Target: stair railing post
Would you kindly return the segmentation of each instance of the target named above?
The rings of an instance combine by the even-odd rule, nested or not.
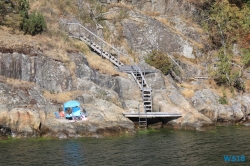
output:
[[[139,124],[138,124],[140,128],[140,111],[139,107],[140,109],[140,104],[138,104],[138,111],[139,119],[138,117],[139,122],[138,120]]]
[[[103,43],[101,43],[101,56],[103,59]]]
[[[147,113],[146,108],[144,108],[145,112],[145,116],[146,126],[147,128]],[[145,106],[144,105],[144,107],[145,107]]]
[[[80,40],[80,25],[78,25],[78,31],[79,35],[78,36]]]
[[[118,64],[120,64],[120,52],[117,52],[118,56]]]
[[[138,104],[138,114],[140,114],[140,104]]]

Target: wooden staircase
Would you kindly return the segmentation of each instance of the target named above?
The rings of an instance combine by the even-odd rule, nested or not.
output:
[[[119,60],[119,56],[122,55],[118,50],[86,28],[80,24],[78,23],[69,23],[67,24],[68,28],[69,37],[75,38],[80,40],[84,42],[95,52],[99,55],[108,60],[112,63],[119,68],[120,71],[129,73],[132,75],[142,92],[143,105],[144,111],[144,115],[148,112],[152,112],[152,90],[147,83],[144,76],[146,74],[156,72],[153,70],[141,70],[139,66],[135,65],[130,66],[126,65],[125,65]],[[104,48],[99,45],[95,42],[86,37],[88,35],[89,37],[89,35],[96,40],[102,44],[100,45],[105,45],[109,47],[109,49],[111,49],[116,53],[115,55],[108,52],[104,50]],[[139,116],[139,127],[147,127],[147,117],[143,116]],[[139,114],[140,115],[140,111]]]

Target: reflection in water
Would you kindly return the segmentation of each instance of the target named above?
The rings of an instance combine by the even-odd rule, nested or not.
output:
[[[94,138],[74,139],[60,140],[56,139],[46,140],[33,139],[25,140],[0,141],[0,149],[1,165],[66,165],[87,165],[171,165],[175,166],[216,165],[225,165],[224,159],[224,155],[245,155],[247,161],[243,163],[235,163],[241,165],[250,165],[250,151],[249,142],[250,128],[242,127],[217,127],[217,130],[206,132],[183,131],[173,130],[152,130],[143,131],[134,136],[128,137],[98,139]]]
[[[83,158],[84,153],[83,148],[78,142],[71,140],[67,142],[63,145],[63,150],[61,151],[61,155],[63,158],[63,163],[65,163],[65,164],[73,166],[74,165],[78,165],[79,163],[84,164],[84,156]]]

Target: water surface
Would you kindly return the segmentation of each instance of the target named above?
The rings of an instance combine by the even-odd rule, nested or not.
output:
[[[250,128],[246,127],[217,127],[216,130],[201,132],[177,130],[144,130],[139,132],[134,136],[127,136],[116,138],[107,138],[101,139],[91,138],[69,139],[64,140],[54,139],[36,139],[0,141],[0,165],[55,165],[87,165],[160,165],[186,166],[225,165],[250,165]],[[224,155],[243,155],[246,157],[246,161],[242,163],[228,163],[224,162]]]

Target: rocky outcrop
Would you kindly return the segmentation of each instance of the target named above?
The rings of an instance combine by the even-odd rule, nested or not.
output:
[[[214,122],[228,122],[232,123],[237,122],[243,122],[247,120],[250,112],[249,111],[249,103],[250,99],[248,95],[238,96],[233,99],[228,98],[228,105],[223,105],[219,103],[220,96],[208,89],[202,89],[204,90],[197,91],[192,98],[192,102],[195,109],[206,116]]]
[[[64,138],[69,137],[81,137],[85,136],[92,137],[98,137],[118,135],[126,133],[131,134],[134,132],[134,124],[122,115],[123,109],[108,101],[100,99],[93,95],[89,96],[84,94],[78,96],[79,101],[82,101],[82,105],[88,114],[88,121],[75,122],[71,122],[67,120],[63,121],[58,121],[54,116],[54,112],[56,112],[62,103],[54,103],[44,98],[39,88],[34,84],[23,82],[17,88],[17,84],[8,84],[7,78],[0,77],[2,78],[0,86],[1,92],[0,98],[1,98],[0,120],[2,127],[2,135],[11,135],[15,137],[33,137],[44,136]],[[91,101],[88,97],[92,97]]]
[[[10,78],[20,79],[25,81],[37,83],[41,88],[49,89],[55,91],[62,91],[71,90],[72,82],[72,77],[70,72],[62,62],[53,60],[41,54],[37,54],[36,56],[31,56],[20,53],[13,52],[15,53],[0,53],[0,58],[1,63],[0,70],[1,75]]]
[[[167,84],[169,88],[168,87],[168,91],[167,95],[172,104],[180,108],[180,113],[182,113],[182,118],[177,119],[172,121],[170,121],[170,124],[179,128],[185,128],[190,127],[199,131],[202,126],[208,126],[213,124],[211,120],[207,117],[200,113],[195,109],[192,106],[184,97],[173,84],[172,86],[171,83],[173,81],[166,81]]]
[[[129,13],[130,19],[126,19],[122,21],[123,28],[123,32],[126,40],[130,47],[134,50],[141,53],[143,55],[147,55],[153,50],[160,50],[169,54],[173,55],[174,53],[182,55],[189,58],[195,58],[195,55],[193,53],[193,48],[190,43],[172,29],[168,27],[164,24],[155,19],[146,16],[139,13],[133,12],[132,11]]]

